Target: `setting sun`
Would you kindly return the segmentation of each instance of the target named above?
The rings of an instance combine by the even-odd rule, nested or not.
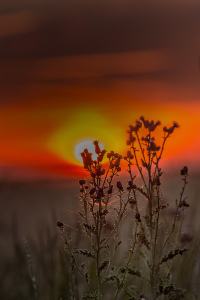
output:
[[[81,155],[79,154],[85,150],[83,149],[88,149],[89,152],[92,153],[92,159],[95,160],[97,159],[97,154],[96,156],[94,149],[95,151],[95,147],[93,143],[93,142],[95,139],[93,140],[88,140],[80,142],[78,142],[74,149],[74,154],[77,159],[81,164],[82,165],[83,165],[83,161]],[[104,147],[103,146],[101,142],[99,142],[100,149],[103,150]]]

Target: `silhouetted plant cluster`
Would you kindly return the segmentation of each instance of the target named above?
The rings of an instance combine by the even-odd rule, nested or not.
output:
[[[188,174],[188,169],[185,165],[181,171],[183,182],[180,198],[176,200],[175,214],[169,224],[164,217],[163,210],[167,211],[169,204],[164,202],[161,189],[163,173],[161,169],[160,164],[166,142],[179,125],[175,121],[170,128],[163,127],[163,139],[160,146],[153,135],[157,127],[161,125],[160,121],[155,122],[146,120],[143,116],[133,124],[129,126],[127,144],[129,148],[126,157],[114,152],[107,153],[108,167],[104,167],[103,162],[107,150],[101,150],[98,141],[94,141],[94,146],[97,159],[93,160],[92,155],[86,148],[81,154],[85,170],[90,173],[90,180],[86,183],[85,179],[80,179],[80,199],[82,203],[82,210],[78,212],[81,219],[81,230],[85,233],[84,243],[85,249],[81,249],[81,243],[73,246],[73,238],[67,232],[66,226],[60,221],[56,222],[64,239],[66,250],[71,259],[72,277],[81,281],[82,291],[77,288],[72,293],[75,298],[78,292],[84,299],[150,299],[164,299],[165,295],[171,299],[181,299],[187,291],[174,286],[172,270],[173,261],[178,257],[186,255],[187,248],[181,249],[180,239],[182,234],[182,227],[185,214],[184,212],[189,206],[184,195]],[[122,160],[126,163],[129,177],[126,187],[122,180],[116,179],[120,173]],[[129,234],[126,243],[122,242],[127,230]],[[147,132],[141,136],[140,131]]]

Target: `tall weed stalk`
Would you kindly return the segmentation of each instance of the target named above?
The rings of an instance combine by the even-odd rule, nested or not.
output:
[[[187,256],[188,248],[181,246],[182,231],[185,212],[189,206],[184,196],[188,175],[188,169],[185,165],[181,171],[183,184],[179,199],[176,199],[173,217],[169,223],[165,219],[169,205],[163,201],[161,186],[163,172],[160,165],[166,143],[174,131],[179,126],[175,121],[170,128],[164,127],[162,143],[159,147],[154,137],[154,132],[161,123],[147,120],[143,116],[133,125],[129,125],[127,145],[129,147],[126,157],[114,152],[107,153],[107,168],[102,164],[107,151],[100,149],[98,141],[94,141],[94,146],[97,159],[93,160],[92,155],[86,148],[81,154],[85,170],[90,174],[88,185],[84,179],[79,180],[80,188],[79,196],[82,203],[82,210],[78,212],[81,220],[81,233],[84,237],[83,242],[74,244],[73,237],[68,233],[67,228],[62,222],[58,221],[57,225],[63,238],[66,250],[71,260],[71,276],[73,280],[74,299],[93,299],[97,300],[108,299],[147,299],[151,300],[158,299],[187,299],[188,292],[192,300],[193,293],[174,285],[173,270],[174,263],[178,257]],[[123,160],[126,164],[129,177],[126,186],[118,178]],[[146,131],[144,136],[140,135],[141,130]],[[124,235],[127,235],[127,241],[124,243]],[[81,288],[77,287],[80,283]]]

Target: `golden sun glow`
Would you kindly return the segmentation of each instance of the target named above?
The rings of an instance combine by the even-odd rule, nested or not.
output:
[[[180,124],[180,128],[176,130],[167,142],[165,149],[163,160],[168,165],[182,160],[186,164],[193,163],[199,159],[199,153],[200,145],[197,132],[200,126],[199,115],[200,105],[196,102],[194,107],[186,104],[180,107],[176,102],[172,103],[165,102],[165,104],[159,102],[152,104],[142,101],[136,101],[133,103],[131,98],[127,96],[122,97],[121,93],[115,96],[116,103],[109,102],[109,98],[114,99],[109,95],[103,94],[99,91],[96,96],[92,94],[91,98],[95,99],[94,103],[89,105],[85,105],[85,98],[77,103],[78,95],[74,95],[73,101],[69,105],[56,107],[53,106],[46,109],[47,103],[40,106],[35,106],[33,102],[29,107],[25,105],[20,107],[16,106],[3,108],[0,113],[1,121],[5,126],[1,126],[0,131],[0,137],[3,145],[0,150],[1,163],[4,163],[28,167],[33,168],[39,169],[48,168],[47,172],[59,174],[66,176],[80,176],[81,171],[85,175],[82,161],[79,155],[82,151],[82,143],[86,142],[83,148],[89,148],[89,143],[91,143],[91,147],[94,140],[98,140],[104,149],[108,152],[113,151],[125,156],[129,147],[126,145],[128,125],[133,124],[142,114],[147,119],[159,120],[163,123],[156,130],[153,135],[161,146],[163,134],[163,126],[171,127],[172,121],[176,121]],[[143,127],[140,132],[140,137],[146,133]],[[122,98],[124,99],[122,105],[120,101]],[[91,148],[91,152],[95,152]]]
[[[89,148],[89,151],[93,153],[94,151],[94,147],[92,143],[94,140],[98,140],[100,144],[101,149],[104,148],[108,151],[115,149],[115,151],[122,152],[124,149],[124,144],[120,142],[124,140],[123,131],[117,130],[112,125],[106,117],[99,113],[95,111],[82,109],[73,113],[70,120],[60,128],[49,138],[48,145],[49,150],[54,153],[59,157],[71,163],[78,165],[82,165],[82,160],[80,154],[85,148]]]

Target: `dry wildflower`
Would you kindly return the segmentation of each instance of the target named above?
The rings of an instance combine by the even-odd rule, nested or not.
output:
[[[129,199],[129,203],[132,205],[136,204],[136,200],[132,197]]]
[[[134,189],[134,191],[137,187],[134,183],[133,185],[133,181],[129,181],[128,183],[129,187],[128,185],[127,190],[131,190]]]
[[[115,151],[111,151],[111,152],[107,154],[107,158],[111,159],[118,158],[119,154],[114,152]]]
[[[149,131],[154,131],[158,125],[162,124],[161,123],[160,121],[157,121],[155,124],[154,121],[151,121],[149,128]]]
[[[184,200],[180,201],[180,202],[178,206],[179,207],[189,207],[189,204]]]
[[[182,170],[181,168],[181,175],[187,175],[188,173],[188,167],[186,166],[184,166]]]
[[[127,152],[127,158],[131,159],[135,158],[134,157],[129,149]]]
[[[102,150],[98,157],[97,156],[97,161],[99,162],[103,162],[102,161],[106,152],[106,150]]]
[[[98,165],[97,167],[96,165],[95,172],[96,177],[97,176],[101,176],[105,174],[105,169],[102,169],[102,165]]]
[[[173,124],[174,125],[169,128],[165,127],[163,127],[163,131],[169,133],[167,134],[172,134],[175,128],[179,128],[180,127],[178,123],[174,121]]]
[[[101,197],[104,197],[104,194],[103,187],[100,186],[98,190],[98,191],[97,195]]]
[[[80,153],[80,154],[82,158],[84,166],[85,164],[85,159],[86,157],[85,152],[81,152],[83,153]]]
[[[96,175],[92,170],[90,173],[92,178],[94,179],[96,176]]]
[[[155,124],[153,120],[151,122],[148,120],[144,120],[146,119],[142,116],[141,115],[140,119],[143,123],[145,128],[146,128],[151,132],[155,130],[157,126],[161,124],[160,120],[159,122],[158,120]]]
[[[108,194],[112,194],[113,190],[113,185],[111,185],[108,190],[107,192]]]
[[[81,154],[83,160],[84,168],[87,169],[91,168],[91,166],[93,163],[92,157],[92,153],[89,153],[87,149],[84,149],[84,150]]]
[[[97,140],[92,143],[95,145],[95,152],[97,155],[101,153],[101,150],[99,146],[99,142]]]
[[[117,188],[121,191],[123,191],[123,187],[121,181],[117,181]]]
[[[82,185],[84,185],[86,183],[84,179],[80,179],[82,180],[79,180],[79,184]]]
[[[140,213],[138,212],[136,212],[135,217],[136,219],[140,219]]]
[[[131,132],[135,132],[136,134],[141,127],[142,127],[142,123],[140,121],[136,120],[136,125],[135,126],[129,125],[130,131]]]
[[[174,120],[173,125],[175,128],[179,128],[181,126],[175,121]]]
[[[132,134],[132,132],[128,131],[129,135],[129,137],[127,141],[127,145],[130,145],[136,141],[136,139]]]
[[[117,169],[120,165],[120,162],[121,158],[119,156],[114,163],[114,165]]]
[[[157,186],[161,185],[160,178],[158,176],[152,180],[152,185],[157,185]]]
[[[150,151],[159,151],[160,150],[160,146],[156,146],[155,141],[154,143],[153,139],[150,138],[149,141],[149,145],[148,143],[147,150]]]
[[[150,122],[147,120],[143,120],[144,126],[145,128],[149,128],[150,126]]]
[[[140,214],[141,213],[137,212],[135,214],[135,219],[139,222],[141,222],[141,219]]]
[[[57,221],[57,226],[58,228],[62,228],[63,227],[63,223],[59,221]]]
[[[90,195],[92,195],[96,192],[96,188],[94,186],[89,192]]]

